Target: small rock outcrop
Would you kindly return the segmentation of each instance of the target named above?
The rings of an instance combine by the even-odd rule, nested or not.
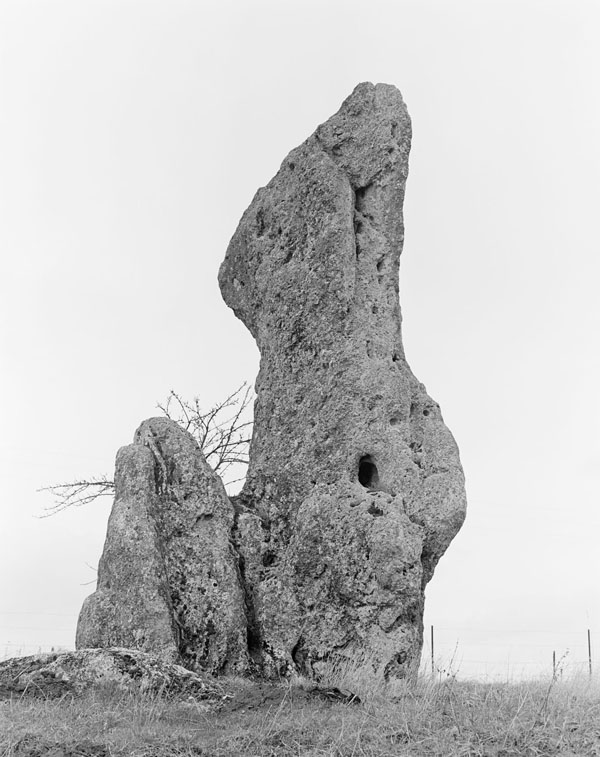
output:
[[[403,204],[411,134],[410,120],[399,91],[390,85],[360,84],[328,121],[288,155],[275,177],[257,193],[234,234],[218,277],[224,299],[253,334],[261,353],[249,469],[242,493],[230,500],[191,436],[170,420],[153,418],[140,426],[132,445],[118,451],[115,500],[95,594],[84,603],[77,633],[77,647],[127,646],[155,652],[194,669],[214,672],[257,672],[273,678],[296,671],[315,678],[337,657],[349,658],[387,676],[402,677],[415,672],[421,653],[424,591],[438,562],[464,520],[466,505],[463,474],[456,445],[436,404],[410,370],[402,346],[398,266],[404,238]]]
[[[135,692],[166,696],[187,696],[217,705],[227,696],[225,689],[210,676],[202,676],[181,666],[170,663],[157,656],[135,650],[114,648],[110,649],[88,649],[76,651],[51,653],[11,659],[0,662],[0,699],[28,697],[46,699],[60,698],[68,694],[79,696],[92,689],[106,688],[126,692]]]

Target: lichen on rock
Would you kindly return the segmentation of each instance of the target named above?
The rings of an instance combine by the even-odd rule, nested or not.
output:
[[[402,344],[398,273],[404,233],[402,212],[411,135],[410,119],[399,91],[391,85],[360,84],[334,115],[284,160],[277,175],[259,191],[241,219],[218,275],[224,299],[253,334],[261,353],[250,464],[240,501],[259,516],[265,533],[262,571],[255,569],[252,587],[264,665],[271,673],[300,667],[310,674],[316,663],[334,653],[367,653],[387,675],[405,675],[418,664],[422,641],[423,592],[436,564],[465,518],[464,481],[456,444],[442,420],[440,409],[409,369]]]
[[[79,620],[76,640],[78,648],[120,646],[154,652],[194,669],[216,673],[243,672],[247,669],[246,618],[237,557],[230,540],[234,511],[221,481],[208,465],[193,437],[171,419],[153,418],[144,422],[135,433],[134,443],[118,451],[116,471],[116,496],[109,522],[104,550],[99,566],[97,591],[85,601]]]
[[[336,656],[374,667],[382,676],[404,677],[415,672],[421,654],[424,590],[438,562],[463,522],[466,506],[464,479],[456,445],[438,407],[409,369],[402,342],[398,268],[404,239],[403,205],[411,135],[411,122],[399,91],[391,85],[361,83],[333,116],[287,156],[269,185],[259,189],[234,233],[218,276],[223,298],[253,334],[261,353],[249,467],[242,493],[229,499],[192,437],[167,418],[144,421],[132,444],[118,451],[115,498],[95,594],[84,603],[77,633],[77,646],[126,646],[156,652],[196,670],[284,676],[296,671],[317,679]]]
[[[48,653],[10,659],[0,662],[0,699],[15,698],[32,698],[51,699],[63,697],[67,694],[79,696],[90,690],[102,688],[116,691],[165,696],[189,696],[194,699],[218,704],[226,694],[225,689],[210,676],[197,674],[181,666],[169,662],[158,656],[136,650],[116,648],[108,648]]]

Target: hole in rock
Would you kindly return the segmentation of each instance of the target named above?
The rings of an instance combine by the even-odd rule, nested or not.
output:
[[[360,484],[366,488],[375,489],[379,486],[379,476],[377,468],[371,456],[366,454],[365,456],[361,457],[359,462],[358,479]]]
[[[247,631],[247,644],[251,657],[257,656],[257,652],[261,649],[261,642],[259,634],[254,627],[248,626]]]
[[[366,213],[366,208],[367,192],[372,185],[370,183],[369,185],[355,189],[355,198],[354,209],[359,212],[366,216],[367,218],[371,218],[370,214]]]
[[[276,557],[274,553],[270,552],[265,552],[262,557],[262,563],[264,567],[269,567],[275,563]]]
[[[298,672],[304,675],[307,673],[307,667],[308,653],[305,644],[304,638],[301,635],[298,641],[292,650],[291,655]]]
[[[366,195],[366,193],[367,187],[360,187],[355,190],[356,205],[360,205],[361,203],[364,199]]]

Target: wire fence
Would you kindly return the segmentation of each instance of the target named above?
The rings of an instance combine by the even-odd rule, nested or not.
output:
[[[78,614],[55,611],[7,610],[0,612],[0,661],[13,657],[24,656],[70,650],[74,649],[75,630]]]
[[[585,674],[590,675],[600,670],[600,661],[594,661],[594,631],[585,627],[564,629],[494,628],[475,626],[433,626],[425,627],[422,661],[422,671],[437,677],[452,676],[463,678],[523,679],[551,675],[556,676]],[[77,614],[56,612],[42,612],[0,611],[0,660],[13,657],[68,650],[73,649]]]
[[[594,671],[593,640],[592,630],[586,627],[565,629],[501,628],[429,626],[425,630],[422,667],[435,676],[454,675],[467,678],[490,678],[519,679],[551,675],[556,677],[566,675],[592,675]]]

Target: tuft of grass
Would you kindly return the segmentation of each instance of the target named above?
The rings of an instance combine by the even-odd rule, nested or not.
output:
[[[541,757],[560,755],[567,757],[600,757],[600,682],[586,677],[541,680],[517,683],[490,683],[459,681],[452,675],[441,681],[421,676],[413,682],[386,683],[347,661],[337,660],[324,675],[324,683],[359,694],[362,702],[350,704],[331,702],[307,694],[308,683],[299,681],[277,686],[230,679],[227,684],[237,695],[221,712],[208,711],[203,703],[192,700],[166,700],[156,696],[109,691],[91,692],[79,700],[69,696],[61,700],[13,700],[0,703],[0,757],[17,757],[45,753],[84,757],[163,757],[174,756],[247,757],[302,756],[311,757],[386,757],[390,755],[417,757]]]

